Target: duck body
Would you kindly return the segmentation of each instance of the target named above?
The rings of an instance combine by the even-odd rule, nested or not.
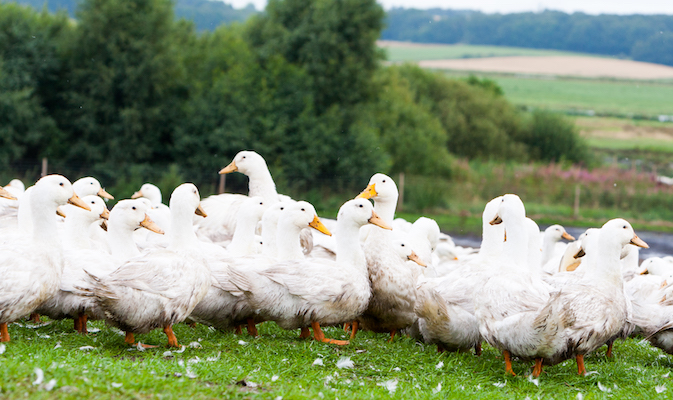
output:
[[[192,228],[192,213],[200,212],[198,191],[193,184],[182,184],[174,191],[170,201],[172,223],[169,235],[169,246],[145,251],[140,256],[131,258],[107,276],[99,277],[89,274],[92,290],[98,306],[104,310],[106,322],[127,332],[127,343],[134,343],[133,333],[145,333],[162,326],[169,339],[169,346],[178,346],[177,340],[171,330],[172,325],[187,318],[197,304],[206,294],[212,282],[210,270],[203,256]]]
[[[32,235],[19,236],[17,240],[4,243],[0,249],[0,321],[0,340],[9,342],[9,335],[6,324],[29,314],[55,294],[59,287],[63,270],[63,258],[56,220],[54,215],[58,206],[70,202],[86,207],[82,201],[75,195],[71,184],[65,177],[58,175],[50,175],[43,178],[34,186],[30,204],[33,226]]]

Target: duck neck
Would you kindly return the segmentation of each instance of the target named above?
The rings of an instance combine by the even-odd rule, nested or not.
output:
[[[126,224],[120,223],[113,218],[112,217],[108,223],[107,239],[110,249],[112,257],[121,262],[125,261],[141,254],[133,238],[133,230]]]
[[[482,242],[479,250],[479,254],[487,257],[500,255],[503,251],[504,237],[504,228],[501,224],[495,225],[491,225],[487,222],[483,224]]]
[[[550,260],[554,252],[556,241],[551,237],[545,234],[543,242],[542,253],[542,257],[541,264],[544,265]]]
[[[275,258],[278,256],[278,247],[276,242],[277,228],[277,221],[270,218],[262,218],[262,254],[268,257]]]
[[[621,264],[620,257],[622,249],[622,245],[614,240],[611,236],[602,232],[597,242],[598,246],[593,251],[587,252],[587,268],[584,269],[585,273],[585,279],[594,282],[600,281],[607,282],[618,287],[623,287],[623,281],[621,271]]]
[[[338,235],[336,235],[336,247],[337,251],[336,260],[338,264],[350,265],[355,266],[358,270],[364,274],[367,274],[367,266],[364,252],[360,244],[359,235],[360,226],[349,220],[337,221],[337,229]]]
[[[270,173],[267,168],[262,169],[251,172],[248,176],[249,178],[249,197],[260,196],[269,204],[273,204],[279,201],[278,194],[276,190],[276,186]]]
[[[397,201],[397,196],[394,198],[385,199],[377,198],[375,199],[374,208],[376,213],[382,218],[384,222],[390,226],[392,226],[396,209]]]
[[[278,258],[280,261],[289,260],[295,260],[304,259],[305,257],[300,244],[300,238],[301,228],[292,223],[283,223],[282,219],[278,222],[281,228],[278,230],[276,240],[277,240]]]
[[[233,256],[243,256],[253,254],[253,246],[255,238],[255,233],[257,221],[245,214],[240,214],[237,220],[236,226],[231,243],[227,248]]]
[[[522,223],[515,223],[511,224],[505,223],[506,240],[503,244],[503,254],[506,258],[517,266],[517,271],[522,271],[521,266],[528,266],[528,235],[527,231]]]
[[[52,204],[46,204],[38,193],[33,193],[30,199],[31,205],[32,233],[35,243],[57,246],[61,247],[61,243],[58,232],[58,222],[56,218],[56,206]]]
[[[64,245],[69,248],[86,249],[91,249],[91,243],[89,235],[89,228],[93,222],[80,212],[75,211],[65,215],[69,215],[65,219]]]
[[[195,248],[198,246],[198,240],[195,232],[193,228],[193,220],[194,210],[186,210],[175,207],[171,208],[171,227],[167,234],[169,241],[171,247],[176,249]]]

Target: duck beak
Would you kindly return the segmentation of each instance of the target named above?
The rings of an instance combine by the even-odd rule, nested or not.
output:
[[[490,225],[494,225],[501,224],[503,222],[502,218],[498,215],[496,215],[489,223]]]
[[[102,188],[98,191],[97,195],[101,197],[106,199],[113,200],[114,198],[112,195],[105,191],[106,190]]]
[[[57,207],[56,214],[61,217],[64,218],[66,218],[66,215],[60,207]]]
[[[103,212],[100,214],[100,218],[104,219],[105,220],[109,220],[109,217],[110,213],[108,209],[106,207]]]
[[[100,224],[102,225],[100,225],[103,230],[107,232],[108,230],[108,226],[106,221],[105,220]]]
[[[357,196],[356,195],[356,199],[360,198],[369,199],[376,197],[378,194],[375,189],[375,184],[373,183],[369,185]]]
[[[146,213],[143,222],[140,222],[140,226],[145,228],[153,232],[160,234],[164,234],[164,231],[159,228],[150,218]]]
[[[195,214],[203,217],[207,217],[207,215],[205,211],[202,207],[201,204],[199,204],[195,211]]]
[[[579,251],[573,256],[573,258],[577,259],[582,257],[586,255],[586,254],[583,248],[580,247]]]
[[[645,268],[638,274],[643,275],[648,274],[649,272],[647,268]]]
[[[563,238],[570,241],[574,241],[575,239],[574,237],[566,232],[565,231],[562,235],[562,239]]]
[[[332,236],[331,232],[328,230],[320,220],[318,216],[316,215],[313,220],[313,221],[308,224],[311,228],[313,228],[326,235],[331,236]]]
[[[0,188],[0,197],[5,198],[11,200],[16,200],[18,199],[13,196],[7,191],[1,187]]]
[[[423,267],[427,267],[427,264],[426,264],[420,259],[416,253],[412,251],[412,252],[408,257],[409,260],[413,261],[419,265]]]
[[[641,239],[636,235],[634,233],[634,236],[629,243],[642,248],[649,248],[649,245]]]
[[[374,211],[372,211],[372,215],[368,222],[379,227],[383,229],[392,230],[392,228],[387,225]]]
[[[232,161],[231,163],[219,171],[220,176],[221,175],[230,173],[238,171],[238,167],[236,165],[235,161]]]
[[[84,209],[88,211],[92,210],[87,206],[85,202],[75,194],[73,194],[73,195],[68,201],[68,203],[79,207]]]
[[[144,196],[143,195],[143,194],[141,190],[140,190],[136,192],[131,196],[131,199],[136,199]]]

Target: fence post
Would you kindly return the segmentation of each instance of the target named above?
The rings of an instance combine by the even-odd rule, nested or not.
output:
[[[574,218],[579,218],[580,208],[580,186],[578,183],[575,187],[574,209]]]
[[[48,160],[46,157],[42,159],[42,166],[41,173],[41,177],[43,177],[47,175],[48,167]]]
[[[226,178],[226,174],[221,174],[220,176],[218,190],[218,194],[223,194],[225,191]]]
[[[402,211],[403,207],[404,199],[405,177],[405,176],[404,172],[400,172],[399,177],[399,194],[398,199],[397,210]]]

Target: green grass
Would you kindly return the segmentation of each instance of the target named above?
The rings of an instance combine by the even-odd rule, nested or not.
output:
[[[490,78],[495,80],[503,89],[507,98],[515,104],[536,107],[540,107],[558,110],[592,110],[598,113],[633,114],[656,115],[663,114],[668,115],[673,114],[673,84],[666,82],[646,82],[564,79],[540,79],[517,77],[500,77],[494,76]]]
[[[514,362],[515,378],[505,375],[503,362],[498,352],[486,345],[480,358],[471,354],[437,353],[434,345],[425,345],[408,338],[397,338],[394,343],[387,343],[387,336],[363,332],[349,345],[341,348],[308,340],[297,340],[298,332],[282,331],[271,323],[262,324],[259,338],[218,332],[199,325],[194,329],[181,325],[174,328],[181,343],[199,342],[200,348],[188,347],[181,353],[161,347],[140,352],[124,345],[122,336],[98,322],[93,324],[102,330],[96,334],[83,337],[72,332],[72,323],[64,321],[33,329],[10,324],[11,341],[0,358],[0,398],[63,399],[89,398],[176,399],[186,398],[203,399],[223,398],[282,399],[445,398],[543,398],[576,399],[580,393],[585,399],[622,398],[651,398],[657,396],[656,387],[667,387],[666,396],[673,390],[670,371],[673,364],[670,356],[637,340],[615,343],[615,359],[605,358],[605,347],[586,357],[587,369],[594,372],[584,377],[577,376],[574,361],[547,368],[537,382],[528,378],[532,365],[525,362]],[[137,337],[144,342],[157,344],[165,341],[162,334],[155,332]],[[336,364],[341,357],[350,357],[354,368],[337,369]],[[44,372],[44,383],[34,384],[36,367]],[[325,332],[333,337],[345,336],[339,328],[328,328]],[[396,381],[396,389],[392,397],[386,387]],[[49,392],[44,386],[53,378],[56,384]],[[313,365],[315,359],[322,359],[323,366]],[[242,386],[242,381],[252,382],[257,386]],[[91,350],[81,350],[82,346],[92,346]]]
[[[587,143],[592,147],[601,149],[620,150],[639,150],[663,153],[673,153],[673,142],[660,140],[649,138],[625,139],[620,139],[597,137],[587,138]]]
[[[545,56],[584,55],[586,54],[567,52],[551,50],[543,50],[523,48],[498,46],[472,45],[459,45],[405,46],[385,47],[388,61],[394,62],[446,59],[473,58],[512,56]]]

